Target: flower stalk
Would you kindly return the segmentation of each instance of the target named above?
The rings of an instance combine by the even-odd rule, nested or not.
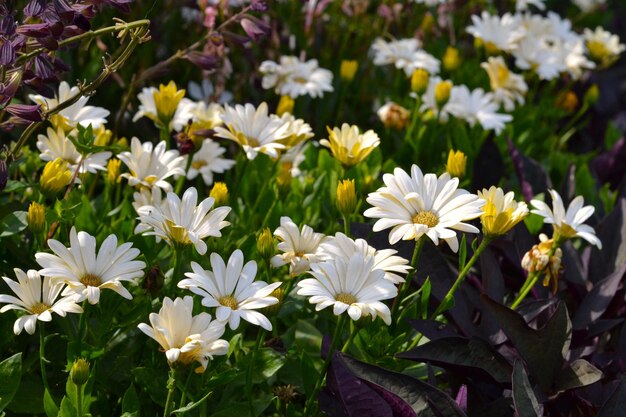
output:
[[[402,300],[406,297],[411,285],[413,277],[417,270],[417,264],[419,260],[427,236],[423,234],[416,242],[412,258],[410,265],[414,268],[413,274],[407,274],[406,279],[392,305],[391,312],[391,317],[395,317],[398,308]]]

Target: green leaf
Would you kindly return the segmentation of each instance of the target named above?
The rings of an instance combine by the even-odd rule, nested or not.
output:
[[[66,396],[64,396],[61,402],[60,410],[58,416],[59,417],[79,417],[77,412],[76,409],[72,403],[72,401]]]
[[[6,407],[11,401],[15,395],[19,387],[22,374],[22,353],[18,353],[0,362],[0,411],[5,409]]]
[[[306,353],[302,353],[301,366],[303,386],[305,393],[308,395],[314,391],[315,381],[319,378],[319,373],[315,367],[313,359]]]
[[[184,407],[179,408],[173,411],[172,413],[177,414],[185,413],[185,412],[193,410],[207,400],[212,393],[210,390],[206,395],[199,400],[194,403],[191,403]]]
[[[43,400],[44,409],[47,416],[48,417],[57,417],[59,413],[59,408],[54,400],[50,394],[49,391],[45,390]]]
[[[467,235],[463,234],[459,249],[459,270],[463,270],[465,268],[467,256],[467,249],[466,236]]]
[[[569,367],[563,370],[559,375],[555,383],[555,388],[557,392],[560,392],[592,384],[602,379],[603,373],[590,363],[583,359],[579,359],[572,362]]]
[[[298,320],[295,327],[295,343],[299,346],[306,352],[310,353],[313,355],[319,355],[320,349],[321,351],[322,336],[321,332],[310,322],[305,320]]]
[[[43,401],[33,401],[34,398],[39,399],[43,398],[44,392],[44,388],[39,375],[24,373],[22,376],[20,384],[11,402],[6,409],[11,415],[18,414],[42,415],[45,411]]]
[[[139,399],[133,384],[131,384],[125,393],[122,402],[122,417],[138,417],[140,409]]]
[[[480,296],[486,309],[500,324],[502,328],[522,357],[528,366],[530,375],[546,394],[551,393],[556,379],[562,371],[564,355],[568,350],[571,336],[571,326],[565,305],[559,302],[556,310],[542,329],[536,330],[528,326],[522,316],[510,309],[490,299],[484,295]]]
[[[538,402],[527,375],[522,362],[516,359],[514,367],[512,378],[513,400],[516,413],[519,417],[543,417],[543,406]]]
[[[428,276],[421,288],[421,297],[420,301],[422,308],[421,313],[422,319],[426,320],[428,317],[428,308],[430,297],[432,286],[430,279]]]
[[[465,375],[469,371],[485,373],[498,383],[506,384],[510,381],[511,367],[507,361],[487,343],[479,339],[467,339],[459,337],[448,337],[432,341],[408,351],[395,355],[399,358],[411,360],[428,362],[445,369],[449,367],[459,369],[461,374]]]
[[[11,236],[21,232],[27,228],[27,212],[23,211],[16,211],[9,214],[0,221],[0,238],[5,237]]]
[[[166,375],[151,368],[139,367],[131,371],[135,377],[136,384],[141,387],[144,392],[146,392],[155,403],[161,406],[165,406],[165,401],[166,391],[165,387],[167,380]]]

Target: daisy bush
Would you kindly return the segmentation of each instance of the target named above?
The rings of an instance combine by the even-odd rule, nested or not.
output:
[[[616,0],[397,1],[353,0],[338,1],[190,0],[153,2],[126,0],[12,0],[0,4],[0,415],[62,417],[109,416],[444,417],[621,417],[626,399],[626,300],[626,125],[624,4]]]

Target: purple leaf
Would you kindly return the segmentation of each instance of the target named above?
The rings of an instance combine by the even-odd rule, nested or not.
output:
[[[621,181],[626,174],[626,166],[623,162],[626,158],[626,138],[622,137],[615,143],[611,149],[599,155],[591,161],[591,167],[596,174],[601,183],[610,182],[611,188],[616,189]]]
[[[609,399],[605,402],[597,416],[598,417],[624,417],[624,404],[626,404],[626,381],[622,381],[617,387]]]
[[[614,209],[596,228],[596,233],[603,245],[603,250],[598,250],[595,246],[591,250],[591,255],[589,263],[589,269],[588,280],[595,283],[608,276],[614,272],[623,265],[626,260],[626,198],[622,198],[617,201]]]
[[[521,361],[515,361],[512,379],[513,399],[515,410],[517,417],[543,417],[543,406],[538,402],[523,365]]]
[[[626,273],[626,264],[612,274],[601,281],[597,282],[589,293],[583,300],[577,309],[572,321],[573,329],[577,330],[585,328],[591,323],[601,317],[606,310],[609,304],[616,295],[617,289]]]

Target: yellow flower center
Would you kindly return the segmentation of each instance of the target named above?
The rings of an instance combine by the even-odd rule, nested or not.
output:
[[[587,43],[587,47],[592,58],[597,59],[595,60],[601,61],[607,58],[610,54],[610,52],[604,43],[600,41],[594,40],[589,40]]]
[[[306,84],[308,80],[302,77],[296,77],[292,80],[295,82],[301,84]]]
[[[41,303],[37,303],[30,307],[30,311],[35,314],[41,314],[49,309],[52,306],[39,302]]]
[[[166,224],[171,240],[177,243],[181,244],[186,245],[191,243],[190,239],[189,239],[187,230],[185,227],[176,225],[176,224],[169,220],[166,220]]]
[[[95,274],[87,273],[80,278],[80,282],[85,286],[91,286],[96,287],[100,286],[102,282],[100,278],[96,275]]]
[[[218,302],[222,305],[230,308],[234,310],[238,308],[238,303],[236,299],[232,296],[228,295],[230,296],[223,296],[218,299]]]
[[[414,224],[421,224],[425,225],[430,228],[435,227],[439,222],[437,215],[430,211],[421,211],[413,216],[412,220]]]
[[[356,302],[357,300],[355,296],[351,294],[342,292],[342,293],[337,294],[336,299],[336,301],[344,303],[350,305]]]
[[[207,165],[207,162],[203,160],[197,160],[199,161],[194,161],[191,165],[194,169],[198,170]]]
[[[559,234],[563,237],[568,239],[576,237],[577,233],[575,229],[568,225],[564,223],[559,229]]]
[[[144,181],[151,185],[153,185],[158,179],[159,178],[155,175],[150,175],[146,177],[145,177]]]

